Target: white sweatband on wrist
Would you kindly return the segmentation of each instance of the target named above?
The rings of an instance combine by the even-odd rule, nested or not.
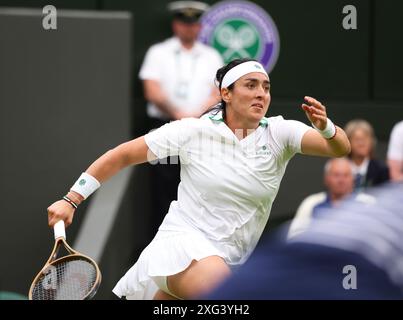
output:
[[[99,181],[92,176],[84,172],[75,183],[70,190],[76,192],[82,196],[83,196],[85,200],[87,198],[100,187],[100,185]]]
[[[257,72],[260,73],[265,74],[268,78],[268,75],[266,71],[262,65],[258,62],[254,61],[247,61],[236,66],[229,70],[224,76],[221,84],[221,88],[227,88],[236,81],[243,76],[249,73]]]
[[[313,128],[319,132],[324,138],[328,139],[332,139],[336,134],[336,127],[333,123],[328,117],[327,120],[326,128],[323,130],[318,129],[312,122],[312,124]]]

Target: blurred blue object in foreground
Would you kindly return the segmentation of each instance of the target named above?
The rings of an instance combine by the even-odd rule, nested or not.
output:
[[[403,299],[403,184],[394,184],[375,189],[369,192],[376,198],[375,204],[365,204],[352,201],[347,201],[337,208],[331,209],[313,222],[306,231],[286,241],[287,228],[281,228],[279,232],[262,243],[246,264],[241,267],[237,272],[213,293],[205,298],[210,299]]]

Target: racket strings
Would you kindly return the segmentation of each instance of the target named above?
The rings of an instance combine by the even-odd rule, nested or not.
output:
[[[34,287],[32,295],[32,300],[82,300],[89,294],[97,279],[97,268],[89,261],[77,257],[73,259],[57,261],[44,270],[43,274],[37,281]]]

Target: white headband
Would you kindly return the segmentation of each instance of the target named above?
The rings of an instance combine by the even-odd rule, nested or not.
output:
[[[265,74],[268,78],[268,75],[263,66],[259,63],[255,61],[247,61],[236,66],[228,71],[223,78],[221,88],[227,88],[236,81],[243,76],[249,73],[257,72],[260,73]]]

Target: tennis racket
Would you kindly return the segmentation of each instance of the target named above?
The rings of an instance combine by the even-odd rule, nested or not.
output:
[[[66,242],[66,238],[64,221],[61,220],[56,223],[54,227],[55,244],[49,258],[44,266],[32,282],[29,292],[29,300],[82,300],[91,299],[95,294],[101,282],[101,273],[95,261],[71,248]],[[59,251],[63,247],[68,254],[58,258]]]

